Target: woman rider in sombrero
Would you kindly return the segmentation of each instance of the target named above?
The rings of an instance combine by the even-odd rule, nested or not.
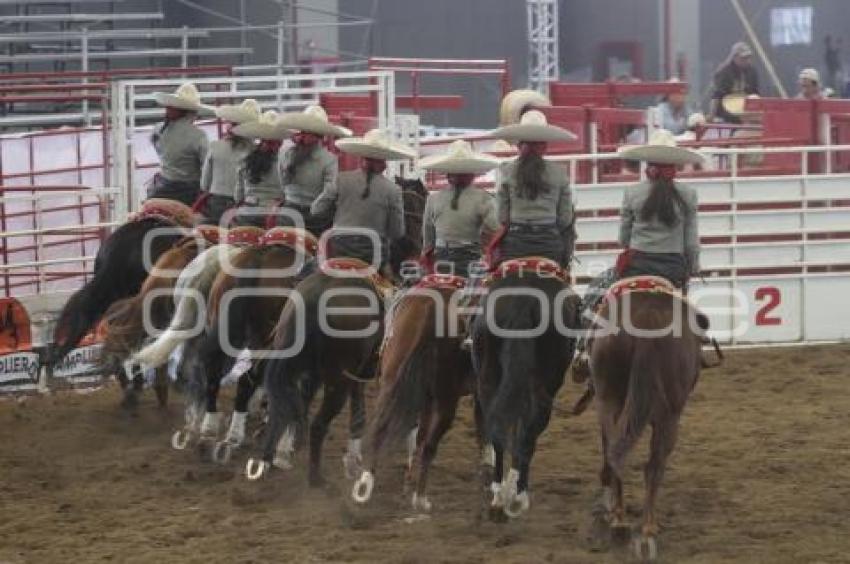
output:
[[[700,274],[699,256],[700,250],[698,223],[698,198],[695,189],[675,181],[677,168],[686,164],[701,164],[704,158],[697,152],[677,146],[674,136],[667,130],[657,130],[647,145],[624,147],[618,152],[624,160],[645,162],[647,181],[625,190],[622,206],[619,242],[624,248],[614,269],[607,271],[591,284],[585,297],[586,322],[612,282],[619,279],[646,275],[662,277],[678,288],[685,290],[690,277]],[[574,366],[574,375],[579,379],[587,378],[588,370],[588,357],[583,338],[578,345],[578,357]]]

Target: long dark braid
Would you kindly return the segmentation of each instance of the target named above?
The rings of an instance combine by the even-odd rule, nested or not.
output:
[[[249,181],[253,184],[258,184],[269,171],[278,158],[278,151],[268,151],[261,145],[257,145],[245,158],[244,165]]]
[[[369,198],[370,194],[371,182],[374,177],[378,175],[375,171],[370,168],[365,171],[366,177],[366,185],[364,190],[362,193],[361,198],[365,200]]]
[[[517,192],[520,197],[530,200],[536,200],[539,195],[547,193],[550,189],[544,178],[546,163],[543,157],[538,155],[531,154],[519,158],[516,170],[516,176]]]
[[[462,193],[468,186],[468,184],[466,184],[457,183],[453,185],[453,194],[450,205],[452,210],[457,210],[459,205],[459,199]]]
[[[648,221],[656,217],[667,227],[672,227],[680,221],[680,215],[686,207],[686,203],[677,189],[673,179],[665,178],[658,178],[652,181],[651,189],[648,197],[640,211],[641,220]]]

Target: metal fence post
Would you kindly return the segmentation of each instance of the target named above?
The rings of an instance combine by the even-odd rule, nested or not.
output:
[[[84,25],[81,30],[81,69],[83,73],[89,72],[89,46],[88,27]],[[82,102],[82,112],[85,126],[90,127],[92,124],[89,112],[89,102],[86,97]],[[85,75],[82,80],[83,84],[88,84],[88,79]],[[83,91],[83,95],[87,95],[87,91]]]
[[[188,57],[189,39],[188,34],[189,28],[185,24],[183,27],[183,32],[181,38],[181,64],[182,68],[188,68]]]

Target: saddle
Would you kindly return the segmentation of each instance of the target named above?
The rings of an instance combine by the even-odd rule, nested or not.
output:
[[[261,242],[262,246],[282,245],[288,247],[305,256],[315,256],[318,251],[319,243],[315,236],[307,230],[295,227],[275,227],[268,230],[263,236]]]
[[[414,289],[443,289],[456,290],[463,289],[467,284],[467,279],[463,277],[454,275],[429,274],[423,277],[414,287]]]
[[[331,276],[347,278],[360,278],[364,279],[371,284],[374,290],[385,299],[389,299],[395,292],[395,286],[370,265],[361,259],[346,257],[337,257],[324,260],[318,268],[325,274]]]
[[[489,285],[494,282],[510,276],[516,276],[523,277],[526,273],[533,274],[540,278],[554,278],[566,284],[571,284],[570,273],[555,261],[544,257],[529,256],[505,261],[493,268],[484,283]]]
[[[179,201],[162,198],[151,198],[143,202],[140,211],[130,215],[127,221],[139,221],[149,218],[156,218],[177,227],[192,227],[195,223],[195,215],[192,209]]]

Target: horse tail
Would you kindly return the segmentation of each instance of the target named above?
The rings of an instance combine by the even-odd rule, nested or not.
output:
[[[507,337],[502,339],[499,354],[499,364],[502,369],[499,385],[486,415],[486,429],[489,440],[494,444],[505,445],[510,431],[524,414],[533,412],[533,397],[531,381],[537,365],[535,339],[528,337]],[[532,329],[538,325],[536,309],[540,307],[534,299],[523,299],[512,307],[507,318],[499,324],[504,329],[515,331]]]
[[[181,344],[196,334],[195,328],[201,316],[206,317],[206,303],[200,303],[202,298],[207,298],[212,284],[221,267],[217,254],[208,254],[222,252],[218,248],[214,248],[197,257],[204,261],[200,266],[199,272],[188,267],[189,273],[184,271],[175,287],[175,291],[182,290],[192,292],[179,297],[175,310],[168,328],[152,343],[135,354],[134,361],[143,364],[148,367],[159,367],[166,363],[171,353]]]
[[[50,365],[54,365],[61,361],[66,355],[78,345],[94,326],[97,321],[105,312],[109,304],[103,300],[103,296],[110,293],[110,277],[108,273],[102,270],[95,273],[92,279],[70,297],[63,308],[58,320],[54,334],[55,346],[50,358]]]
[[[425,403],[429,382],[433,381],[437,352],[435,342],[428,336],[433,334],[430,328],[434,327],[434,303],[427,308],[427,318],[423,320],[420,332],[405,358],[400,364],[393,380],[379,396],[369,434],[369,442],[377,455],[382,445],[399,443],[414,428]],[[386,373],[385,378],[391,376]]]
[[[658,361],[657,354],[648,342],[636,342],[629,375],[628,389],[623,409],[618,419],[614,434],[609,443],[609,461],[614,468],[622,468],[626,457],[636,444],[649,421],[652,413],[653,398],[658,396],[660,392],[657,386],[657,367]]]

